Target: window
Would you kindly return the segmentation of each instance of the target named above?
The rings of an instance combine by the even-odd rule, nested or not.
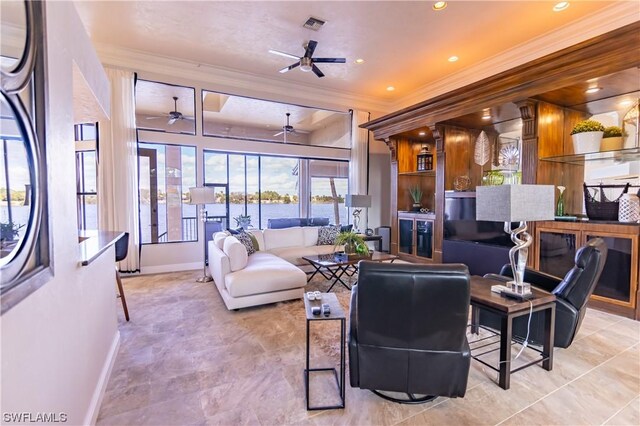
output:
[[[195,88],[185,87],[139,79],[136,83],[136,125],[139,130],[146,130],[195,135]]]
[[[344,197],[348,190],[348,161],[317,160],[261,155],[230,154],[205,150],[204,161],[205,185],[215,186],[218,196],[215,205],[207,205],[208,217],[222,221],[231,219],[231,226],[236,226],[234,218],[240,215],[250,215],[252,227],[267,228],[269,218],[300,217],[302,211],[309,211],[309,217],[328,217],[332,223],[347,223],[347,212],[344,206]],[[302,206],[300,201],[301,185],[310,183],[310,204]],[[229,218],[222,216],[226,211],[225,202],[228,198]]]
[[[349,149],[351,133],[351,113],[326,110],[219,93],[203,90],[202,99],[203,136],[259,141],[264,142],[319,146]]]
[[[272,218],[295,217],[300,217],[299,194],[299,160],[294,158],[272,157],[262,156],[261,161],[260,177],[261,183],[261,207],[262,213],[260,221],[261,228],[267,228],[268,219]]]
[[[196,148],[192,146],[185,146],[153,143],[139,143],[140,176],[139,185],[141,240],[143,244],[188,241],[196,241],[198,218],[196,206],[187,204],[189,197],[189,188],[196,186],[195,156]]]
[[[98,129],[96,124],[81,124],[74,126],[76,143],[76,179],[77,209],[78,229],[98,229],[97,181],[97,135]]]
[[[310,192],[310,216],[315,217],[329,217],[332,223],[348,224],[347,212],[345,205],[345,197],[348,192],[348,183],[349,163],[345,161],[321,160],[309,160]]]

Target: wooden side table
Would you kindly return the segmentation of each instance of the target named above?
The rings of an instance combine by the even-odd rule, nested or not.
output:
[[[477,334],[479,326],[479,310],[485,310],[500,316],[500,355],[498,368],[478,358],[488,352],[477,355],[471,357],[499,373],[499,386],[504,389],[510,389],[510,374],[540,362],[545,370],[552,371],[553,363],[554,333],[555,327],[555,295],[542,290],[531,288],[534,296],[531,300],[521,301],[507,298],[491,291],[491,285],[505,283],[478,276],[471,276],[470,295],[472,310],[471,332]],[[540,351],[541,357],[511,371],[512,322],[514,318],[538,311],[544,311],[545,326],[545,334],[542,351]]]
[[[308,300],[305,292],[304,300],[306,315],[306,367],[304,371],[304,375],[307,411],[315,410],[338,409],[345,407],[345,369],[346,317],[342,308],[334,293],[322,293],[322,300],[316,300],[312,301]],[[310,367],[310,324],[315,321],[340,321],[340,372],[339,376],[335,367]],[[341,404],[330,406],[310,406],[310,382],[309,377],[311,372],[318,372],[320,371],[333,371],[340,395]],[[312,314],[311,308],[315,306],[319,307],[325,303],[330,305],[330,315],[325,317],[322,313],[316,316]]]

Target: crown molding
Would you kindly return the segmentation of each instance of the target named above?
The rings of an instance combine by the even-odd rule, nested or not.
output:
[[[167,82],[177,81],[188,82],[199,82],[201,87],[214,91],[218,91],[243,96],[258,97],[296,104],[337,110],[358,109],[380,113],[391,113],[392,102],[347,92],[328,89],[297,82],[290,83],[256,74],[157,55],[146,52],[103,44],[94,44],[98,55],[105,66],[126,69],[144,74],[167,76]]]
[[[392,110],[396,111],[410,106],[475,82],[568,47],[640,20],[640,9],[636,1],[623,1],[612,5],[607,9],[593,13],[581,20],[564,26],[527,41],[452,75],[421,87],[410,95],[406,96],[392,104]]]

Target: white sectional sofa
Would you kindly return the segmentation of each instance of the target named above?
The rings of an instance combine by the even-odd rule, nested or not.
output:
[[[250,230],[258,242],[259,251],[248,256],[245,248],[235,237],[220,233],[215,234],[213,240],[208,243],[209,269],[216,286],[229,310],[299,298],[303,295],[306,282],[306,274],[297,267],[308,264],[301,257],[316,254],[329,254],[335,251],[335,245],[318,245],[318,227],[292,227],[280,229]]]

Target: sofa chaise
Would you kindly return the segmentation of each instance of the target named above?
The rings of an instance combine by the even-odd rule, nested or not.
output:
[[[209,270],[228,310],[299,298],[303,295],[306,282],[306,274],[298,267],[307,264],[302,256],[321,254],[332,254],[335,250],[335,244],[318,244],[320,227],[305,226],[280,229],[248,230],[256,239],[258,246],[258,252],[248,255],[244,245],[236,238],[223,232],[215,233],[213,241],[208,242]]]

